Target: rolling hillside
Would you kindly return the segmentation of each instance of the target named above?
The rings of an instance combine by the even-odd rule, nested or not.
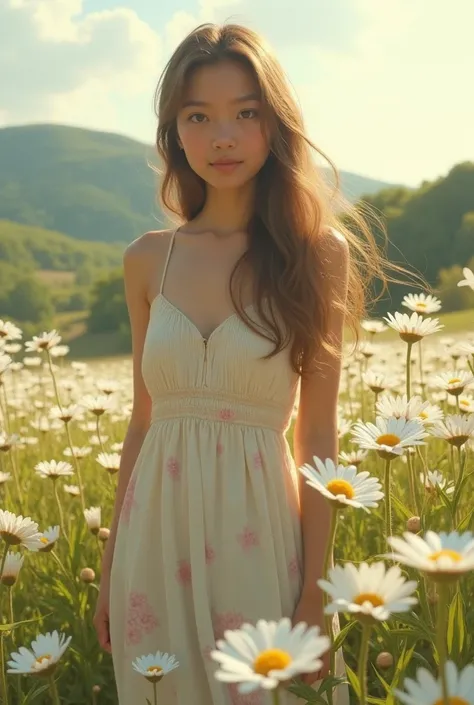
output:
[[[146,230],[163,227],[165,221],[155,201],[155,176],[147,162],[156,163],[154,147],[114,134],[58,125],[32,125],[0,128],[0,219],[7,220],[61,232],[81,240],[114,243],[128,243]],[[355,201],[363,194],[372,194],[392,185],[341,171],[342,188],[349,201]]]

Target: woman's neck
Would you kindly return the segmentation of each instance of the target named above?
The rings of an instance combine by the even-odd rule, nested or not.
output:
[[[200,229],[213,232],[217,235],[225,236],[237,232],[246,231],[248,223],[254,208],[254,194],[255,190],[253,182],[236,189],[216,189],[208,186],[205,206],[192,223]]]

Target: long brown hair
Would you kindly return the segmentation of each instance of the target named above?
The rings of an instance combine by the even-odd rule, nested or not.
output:
[[[183,151],[179,148],[176,120],[191,71],[197,67],[225,60],[240,61],[252,70],[260,89],[266,127],[269,131],[271,150],[266,162],[257,176],[255,209],[248,226],[249,248],[236,264],[230,280],[230,293],[238,315],[254,330],[262,334],[253,324],[234,291],[234,279],[242,270],[244,263],[249,264],[255,276],[257,310],[268,331],[266,335],[275,345],[269,356],[275,355],[290,343],[291,365],[302,376],[312,370],[321,346],[333,353],[338,352],[328,336],[328,318],[331,306],[343,307],[346,323],[352,329],[356,344],[360,337],[359,321],[366,315],[368,285],[375,276],[384,284],[378,299],[386,289],[385,260],[380,253],[370,227],[362,212],[363,204],[356,208],[340,194],[338,171],[335,164],[306,136],[301,112],[292,94],[281,66],[262,37],[250,29],[234,24],[204,24],[192,31],[176,49],[164,69],[156,90],[155,109],[158,120],[156,146],[163,165],[161,189],[161,200],[164,207],[185,221],[194,219],[203,208],[206,196],[206,184],[190,167]],[[332,301],[325,295],[324,266],[320,256],[320,243],[332,227],[344,235],[350,247],[349,276],[349,295],[346,301]],[[325,158],[334,171],[336,184],[332,191],[315,164],[311,150]],[[383,223],[373,214],[381,233],[386,234]],[[272,302],[269,311],[262,304],[264,299]],[[351,220],[357,235],[347,225]]]

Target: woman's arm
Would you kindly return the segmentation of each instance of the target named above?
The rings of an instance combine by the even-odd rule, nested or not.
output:
[[[301,382],[300,399],[294,434],[294,457],[297,468],[306,463],[313,463],[313,456],[317,456],[324,460],[330,457],[337,465],[338,445],[337,413],[341,368],[341,361],[323,349],[318,358],[320,370],[317,370]],[[304,558],[303,595],[318,596],[320,591],[317,585],[317,580],[322,577],[325,548],[329,537],[329,525],[330,511],[327,501],[321,494],[307,484],[303,475],[299,472],[300,500]],[[343,306],[347,296],[349,251],[345,238],[335,230],[331,230],[329,235],[324,239],[322,256],[326,268],[328,289],[327,293],[331,301],[338,300]],[[330,306],[329,333],[332,344],[340,350],[342,345],[344,318],[344,312],[334,306]]]
[[[147,234],[129,245],[125,251],[123,259],[125,293],[131,328],[133,364],[133,404],[131,416],[122,451],[112,523],[110,529],[110,535],[105,548],[102,561],[102,576],[106,576],[110,573],[120,512],[129,480],[139,454],[150,423],[151,411],[151,399],[145,386],[141,371],[141,364],[144,342],[149,319],[149,306],[146,287],[146,272],[147,264],[145,259],[146,251],[150,249],[146,241],[151,237]],[[153,260],[156,264],[156,255]]]

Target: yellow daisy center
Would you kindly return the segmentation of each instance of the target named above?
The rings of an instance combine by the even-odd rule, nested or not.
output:
[[[393,447],[399,444],[401,440],[397,435],[388,433],[387,434],[383,434],[376,439],[377,444]]]
[[[52,657],[52,655],[50,654],[45,654],[38,657],[37,656],[36,663],[37,663],[41,665],[44,661],[49,661]]]
[[[416,307],[418,310],[422,310],[422,311],[426,310],[427,306],[427,304],[423,302],[417,302]]]
[[[427,412],[423,411],[419,413],[418,416],[421,419],[427,419],[428,417],[428,416]]]
[[[452,385],[453,384],[457,384],[461,383],[461,379],[459,378],[452,378],[448,380],[448,384]]]
[[[43,544],[47,544],[49,543],[48,539],[44,536],[43,535],[40,539],[40,540]]]
[[[159,666],[153,665],[154,666],[150,666],[147,668],[147,672],[153,675],[157,675],[157,674],[162,672],[163,669]]]
[[[378,595],[374,593],[361,593],[354,598],[353,601],[356,604],[361,605],[365,602],[369,602],[374,606],[372,607],[377,607],[385,604],[383,599]]]
[[[462,556],[459,552],[449,549],[443,549],[429,555],[429,558],[434,561],[438,560],[441,557],[447,557],[451,558],[455,562],[459,562],[462,560]]]
[[[259,654],[254,663],[254,672],[266,676],[271,670],[283,670],[291,663],[292,659],[288,653],[279,649],[268,649]]]
[[[449,698],[448,696],[448,701],[449,705],[469,705],[469,703],[466,699],[456,696],[450,696]],[[432,704],[435,705],[443,705],[444,701],[442,698],[437,700]]]
[[[327,490],[336,496],[339,495],[344,495],[348,499],[352,499],[355,493],[354,489],[350,483],[342,479],[338,478],[332,480],[328,482],[327,486]]]

